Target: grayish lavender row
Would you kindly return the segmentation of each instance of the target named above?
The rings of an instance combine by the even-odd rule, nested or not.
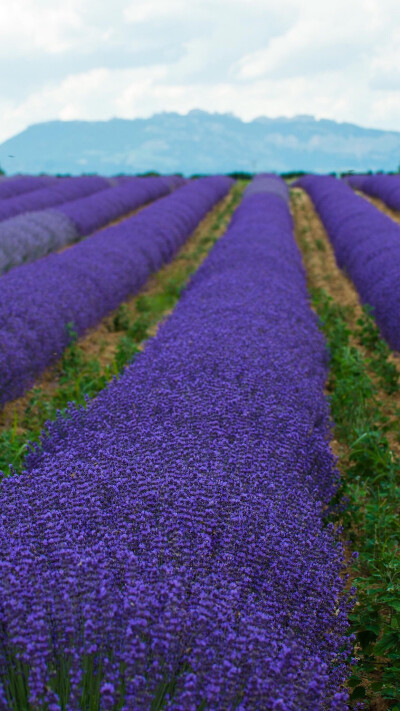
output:
[[[0,404],[20,395],[39,373],[60,355],[70,340],[66,324],[72,323],[78,334],[95,325],[108,313],[130,295],[138,291],[151,273],[170,260],[198,223],[220,198],[226,194],[233,182],[228,178],[217,177],[199,180],[185,186],[144,209],[141,213],[95,234],[60,254],[52,254],[35,262],[17,267],[0,278]]]
[[[308,191],[322,220],[332,242],[339,267],[346,270],[356,287],[363,303],[371,306],[380,330],[392,348],[400,351],[400,226],[364,199],[356,194],[344,182],[328,176],[306,176],[296,183]]]
[[[28,212],[6,220],[0,223],[0,274],[7,272],[12,268],[25,263],[34,261],[39,258],[66,245],[78,240],[78,233],[72,221],[60,212],[53,210]]]
[[[329,444],[329,411],[323,392],[327,371],[327,352],[309,303],[300,255],[293,239],[293,226],[287,205],[277,194],[259,193],[246,196],[226,232],[197,272],[172,315],[124,374],[84,409],[71,408],[66,419],[60,418],[30,457],[24,474],[4,480],[0,496],[0,664],[3,674],[2,700],[7,709],[13,692],[8,682],[14,653],[28,668],[32,707],[60,711],[57,669],[70,679],[68,711],[86,708],[81,689],[97,674],[102,676],[100,710],[147,711],[161,707],[167,711],[311,711],[344,711],[349,694],[343,690],[348,658],[347,611],[341,576],[343,549],[332,527],[322,523],[338,480]],[[185,187],[168,200],[183,198]]]
[[[268,192],[280,196],[288,205],[290,200],[288,187],[283,180],[278,180],[276,175],[267,173],[263,174],[259,174],[245,189],[245,195],[251,195],[260,192]]]
[[[130,212],[142,205],[169,193],[173,189],[182,183],[183,179],[172,176],[163,178],[154,177],[148,178],[132,178],[120,184],[50,209],[22,214],[4,221],[0,223],[0,273],[4,273],[11,268],[37,259],[70,244]]]

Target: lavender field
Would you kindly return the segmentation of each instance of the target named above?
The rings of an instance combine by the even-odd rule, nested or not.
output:
[[[258,173],[251,179],[218,175],[188,179],[177,175],[99,177],[13,176],[0,180],[0,684],[0,711],[327,711],[400,709],[400,563],[398,558],[400,447],[398,416],[400,409],[400,231],[397,175],[355,176],[345,179],[309,174],[292,183],[272,173]],[[385,213],[365,196],[377,197],[387,206]]]

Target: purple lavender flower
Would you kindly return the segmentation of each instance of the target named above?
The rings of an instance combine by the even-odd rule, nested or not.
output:
[[[175,310],[131,366],[84,409],[71,407],[66,417],[60,417],[27,460],[24,473],[4,480],[0,492],[0,668],[9,672],[14,654],[30,668],[29,693],[37,705],[51,692],[70,709],[86,708],[88,693],[81,688],[99,689],[101,711],[121,705],[124,711],[164,708],[169,711],[227,710],[345,711],[348,697],[342,686],[348,672],[347,606],[343,594],[343,549],[332,527],[322,523],[325,509],[337,487],[338,475],[328,441],[330,429],[329,410],[323,391],[327,373],[327,351],[308,299],[304,273],[288,207],[278,194],[257,192],[244,198],[225,234],[195,274]],[[168,215],[157,204],[146,211],[157,214],[164,226],[185,202],[190,220],[189,198],[198,194],[191,184],[163,201],[174,206]],[[57,682],[56,669],[64,671],[63,684]],[[12,694],[4,681],[4,693]]]
[[[267,192],[278,195],[288,204],[290,200],[289,191],[286,183],[282,180],[277,179],[277,175],[267,173],[263,174],[258,174],[254,180],[245,188],[245,195],[251,195],[260,192]]]
[[[25,213],[0,222],[0,274],[19,264],[33,261],[77,240],[144,204],[169,193],[172,189],[184,181],[173,176],[157,178],[127,178],[124,183],[46,210]]]
[[[310,194],[332,242],[339,267],[345,270],[353,281],[363,303],[370,305],[382,334],[393,349],[400,350],[400,226],[364,199],[356,194],[343,182],[327,176],[316,176],[308,175],[296,182]]]
[[[34,260],[77,240],[79,235],[72,221],[62,213],[50,210],[22,214],[4,221],[0,223],[0,273],[4,273],[11,268]]]
[[[97,323],[130,295],[138,291],[151,273],[169,261],[205,215],[227,192],[232,184],[231,179],[222,176],[194,181],[146,208],[137,215],[97,233],[59,254],[52,254],[35,262],[17,267],[0,278],[0,403],[21,394],[39,373],[60,355],[70,340],[67,325],[73,323],[75,331],[80,334]]]
[[[0,182],[0,200],[11,198],[19,195],[37,190],[51,185],[57,179],[51,176],[40,176],[18,175],[6,177]]]
[[[184,182],[175,176],[139,178],[129,178],[116,187],[112,187],[105,191],[61,205],[54,209],[67,216],[76,227],[79,236],[87,235],[99,228],[146,203],[167,194]]]
[[[400,211],[400,175],[392,175],[376,174],[378,175],[352,176],[348,181],[351,187],[360,190],[373,197],[379,198],[390,208]]]
[[[84,176],[80,177],[75,177],[58,179],[54,179],[40,189],[34,190],[13,196],[5,200],[0,200],[0,221],[4,220],[23,213],[41,210],[100,191],[109,187],[110,183],[108,179],[96,176]]]

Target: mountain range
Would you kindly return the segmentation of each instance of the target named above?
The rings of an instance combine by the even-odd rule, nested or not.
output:
[[[364,128],[353,124],[301,115],[290,118],[272,118],[260,117],[246,123],[232,114],[192,110],[186,115],[169,112],[158,113],[148,118],[122,119],[116,118],[106,121],[51,121],[33,125],[0,144],[0,166],[8,173],[62,173],[75,174],[96,172],[106,175],[152,171],[167,173],[200,174],[240,171],[254,172],[269,171],[284,172],[301,170],[314,172],[384,170],[397,170],[400,163],[400,132]]]

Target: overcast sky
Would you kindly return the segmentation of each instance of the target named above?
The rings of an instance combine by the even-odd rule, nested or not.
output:
[[[185,113],[194,108],[220,112],[233,112],[246,121],[261,115],[272,117],[306,114],[373,127],[400,130],[400,0],[64,0],[59,5],[52,0],[3,0],[0,5],[0,142],[31,124],[52,119],[97,119],[143,117],[162,111]]]

